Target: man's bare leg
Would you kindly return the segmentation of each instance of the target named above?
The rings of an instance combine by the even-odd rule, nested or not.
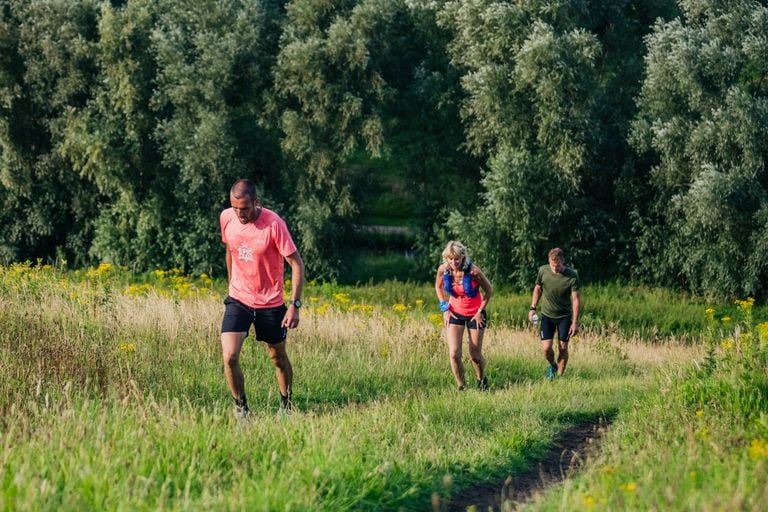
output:
[[[225,379],[237,406],[247,412],[248,408],[247,406],[243,373],[239,364],[239,357],[247,332],[223,332],[221,336],[222,354],[223,358]]]
[[[286,350],[286,341],[276,344],[267,344],[267,348],[269,356],[274,366],[279,390],[281,395],[283,408],[291,408],[290,402],[292,398],[292,382],[293,378],[292,371],[292,366]]]
[[[562,376],[564,374],[568,361],[569,354],[568,351],[568,342],[559,341],[558,364],[558,375]]]

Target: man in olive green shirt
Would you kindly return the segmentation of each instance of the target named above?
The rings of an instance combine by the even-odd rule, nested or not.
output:
[[[544,265],[539,268],[533,293],[529,315],[529,320],[533,322],[540,299],[541,301],[540,337],[542,342],[542,347],[549,365],[546,376],[550,379],[564,374],[568,360],[568,343],[571,337],[578,332],[578,321],[580,306],[580,284],[578,273],[565,265],[564,252],[559,248],[554,248],[548,252],[548,265]],[[554,332],[558,333],[559,349],[556,364],[553,349]]]

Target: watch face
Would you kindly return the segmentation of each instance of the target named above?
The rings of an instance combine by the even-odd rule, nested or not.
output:
[[[297,308],[300,308],[301,306],[301,300],[299,299],[295,299],[297,300],[292,301],[293,305]]]

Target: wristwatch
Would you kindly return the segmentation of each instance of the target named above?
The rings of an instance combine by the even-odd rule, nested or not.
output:
[[[299,299],[295,299],[293,300],[289,300],[288,303],[289,305],[293,304],[296,308],[300,308],[302,304],[301,300]]]

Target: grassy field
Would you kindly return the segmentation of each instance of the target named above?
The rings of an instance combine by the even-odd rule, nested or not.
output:
[[[650,290],[596,288],[585,294],[592,323],[573,342],[568,376],[549,383],[534,333],[517,318],[527,296],[500,293],[494,300],[485,345],[491,392],[455,391],[431,287],[393,283],[356,288],[309,284],[300,327],[289,335],[289,351],[294,366],[296,413],[280,416],[274,372],[263,348],[248,339],[242,358],[252,415],[248,422],[235,421],[223,376],[218,337],[224,287],[205,276],[190,277],[175,269],[134,277],[108,265],[76,272],[17,264],[0,272],[0,510],[444,510],[458,492],[479,482],[496,480],[535,464],[562,430],[585,421],[612,420],[602,451],[594,455],[582,474],[540,497],[531,507],[558,510],[672,509],[685,510],[755,509],[766,500],[768,451],[766,325],[758,321],[761,311],[746,302],[707,310],[704,304]],[[666,337],[643,324],[650,317],[668,323],[678,314],[695,326]],[[617,317],[606,321],[613,306]]]
[[[768,323],[755,324],[751,300],[737,301],[738,318],[715,319],[713,309],[706,312],[711,327],[704,358],[696,361],[693,371],[674,366],[660,375],[653,390],[621,411],[597,454],[588,461],[585,473],[565,483],[530,505],[529,510],[597,509],[603,510],[764,510],[768,497]]]

